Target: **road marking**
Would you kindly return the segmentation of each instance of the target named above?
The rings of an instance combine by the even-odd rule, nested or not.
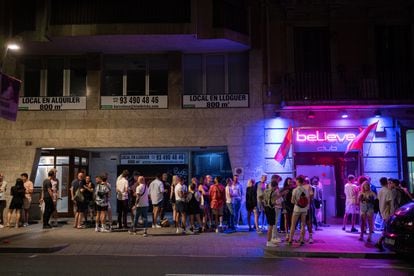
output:
[[[38,256],[39,255],[34,254],[36,255],[32,255],[28,257],[30,258],[34,258]]]

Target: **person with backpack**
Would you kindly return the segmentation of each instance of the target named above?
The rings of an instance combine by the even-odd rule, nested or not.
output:
[[[288,245],[292,245],[293,238],[297,222],[300,218],[301,225],[300,236],[300,245],[304,245],[305,228],[306,222],[306,218],[309,207],[310,198],[309,191],[303,187],[304,185],[305,177],[301,175],[296,177],[296,181],[297,187],[293,190],[291,202],[294,204],[291,226],[291,230],[289,236]]]

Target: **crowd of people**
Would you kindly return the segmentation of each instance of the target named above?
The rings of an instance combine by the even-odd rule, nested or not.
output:
[[[178,175],[169,176],[165,173],[157,174],[154,180],[147,182],[144,176],[135,170],[130,178],[129,170],[125,170],[118,176],[114,188],[108,181],[108,175],[95,176],[95,182],[81,170],[71,184],[70,191],[75,213],[74,228],[79,229],[87,228],[88,223],[94,225],[96,232],[110,232],[115,229],[124,229],[133,235],[142,230],[142,235],[147,236],[147,228],[175,227],[177,234],[203,232],[207,231],[233,233],[237,231],[237,227],[243,219],[241,210],[244,197],[247,214],[246,219],[249,231],[256,231],[260,234],[267,230],[266,247],[278,246],[283,240],[290,246],[293,242],[313,244],[313,231],[322,225],[323,187],[318,177],[309,178],[302,175],[293,178],[287,177],[281,186],[282,178],[278,175],[272,175],[269,183],[263,174],[259,182],[249,178],[245,190],[240,182],[238,175],[223,180],[219,175],[213,178],[210,174],[200,178],[193,177],[188,184]],[[375,216],[379,214],[384,222],[390,217],[397,208],[413,199],[405,182],[384,177],[380,179],[381,188],[379,193],[369,177],[349,175],[344,188],[345,200],[345,211],[342,230],[346,231],[349,218],[351,225],[350,232],[360,232],[359,240],[363,241],[366,234],[367,241],[371,243]],[[2,217],[6,204],[5,196],[8,185],[0,172],[0,228],[12,226],[12,217],[14,212],[15,218],[14,227],[27,226],[29,212],[33,191],[33,184],[28,178],[28,173],[23,172],[9,192],[12,196],[6,220]],[[56,176],[56,169],[48,171],[48,176],[43,182],[40,199],[42,207],[44,230],[57,225],[56,205],[59,198],[59,182]],[[117,225],[113,229],[111,200],[111,192],[116,194]],[[172,225],[165,215],[168,209],[172,209]],[[296,229],[300,230],[299,240],[294,238]],[[382,238],[375,245],[382,249]],[[150,211],[153,216],[149,224],[148,215]],[[356,221],[360,222],[360,231],[356,227]],[[306,228],[309,235],[305,241]],[[128,225],[128,214],[132,216]]]

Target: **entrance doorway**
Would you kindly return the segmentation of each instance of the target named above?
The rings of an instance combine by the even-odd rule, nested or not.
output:
[[[57,169],[56,176],[59,181],[59,199],[56,208],[59,217],[69,217],[73,216],[73,204],[70,195],[71,182],[76,176],[79,171],[88,172],[89,160],[89,152],[80,150],[70,150],[72,149],[65,150],[43,149],[39,149],[39,160],[37,163],[37,168],[35,174],[34,186],[41,189],[43,182],[48,176],[49,171],[54,168]]]
[[[340,217],[344,216],[345,206],[344,184],[348,174],[359,175],[359,157],[357,152],[350,152],[345,157],[343,152],[308,153],[302,152],[295,154],[295,169],[297,175],[301,174],[309,177],[318,176],[323,186],[323,200],[325,200],[326,219],[327,223],[335,217]]]

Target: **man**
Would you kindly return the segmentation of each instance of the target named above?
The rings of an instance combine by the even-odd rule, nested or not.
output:
[[[354,183],[355,177],[354,175],[349,175],[348,177],[348,181],[345,185],[344,187],[344,191],[346,199],[345,204],[345,212],[343,222],[343,226],[342,230],[345,231],[346,227],[347,220],[349,215],[351,215],[351,232],[358,232],[358,231],[355,227],[355,215],[356,215],[358,211],[356,206],[357,200],[357,195],[356,193],[357,187]]]
[[[384,251],[383,245],[383,241],[385,238],[384,234],[386,231],[386,223],[389,218],[394,211],[393,200],[392,190],[388,188],[388,182],[389,182],[386,177],[381,177],[380,180],[381,189],[378,194],[379,204],[380,213],[383,220],[384,230],[383,229],[383,234],[375,245],[380,251]]]
[[[295,231],[298,218],[302,222],[300,223],[301,227],[300,234],[300,245],[304,245],[305,227],[306,221],[306,217],[308,212],[310,199],[309,191],[303,187],[305,179],[304,176],[301,175],[296,178],[297,187],[293,190],[291,202],[294,206],[291,225],[291,230],[289,236],[288,244],[291,245]]]
[[[149,188],[149,193],[153,208],[152,217],[152,228],[161,228],[161,225],[157,223],[158,217],[163,206],[164,190],[164,186],[162,181],[161,180],[162,176],[161,172],[156,175],[156,179],[151,182]]]
[[[167,209],[171,209],[170,206],[169,196],[171,192],[171,185],[168,181],[168,175],[167,173],[163,173],[162,176],[162,180],[164,187],[163,205],[160,211],[160,218],[162,222],[165,218],[165,212]]]
[[[128,201],[128,180],[127,178],[129,174],[128,170],[124,170],[120,176],[118,178],[116,182],[117,201],[118,223],[118,228],[120,229],[122,228],[127,229],[127,223]]]
[[[305,181],[303,187],[304,188],[308,191],[309,197],[309,207],[307,212],[306,221],[307,227],[309,234],[309,238],[308,242],[311,244],[313,244],[313,226],[312,224],[315,213],[314,204],[313,206],[314,191],[311,185],[310,184],[310,179],[307,177],[305,177]]]
[[[4,220],[3,216],[4,210],[6,207],[6,199],[7,183],[8,182],[4,181],[4,177],[3,173],[0,173],[0,229],[3,228],[4,228]]]
[[[241,204],[243,195],[243,188],[239,181],[239,177],[237,174],[233,176],[233,181],[232,188],[233,194],[232,201],[234,213],[234,220],[235,226],[238,226],[239,221],[240,217]]]
[[[48,174],[48,178],[47,178],[43,181],[41,199],[40,197],[40,202],[44,202],[45,206],[44,208],[43,219],[43,229],[49,229],[53,227],[49,224],[49,222],[50,218],[54,210],[54,206],[52,197],[53,197],[52,185],[51,180],[54,176],[55,173],[52,169]]]
[[[105,185],[106,177],[104,176],[96,176],[96,188],[95,195],[96,211],[95,228],[95,232],[111,232],[105,228],[106,223],[106,219],[108,207],[108,203],[109,195],[110,190],[106,184]]]
[[[225,201],[225,190],[223,186],[221,184],[221,178],[222,177],[218,176],[214,178],[214,183],[210,188],[209,192],[210,196],[212,213],[214,217],[216,230],[215,228],[215,230],[217,234],[220,230],[218,229],[222,229],[223,215],[223,209]]]
[[[257,233],[261,233],[264,228],[265,220],[264,211],[263,200],[263,196],[264,192],[267,187],[267,182],[266,184],[267,179],[267,175],[262,175],[261,179],[260,181],[256,183],[257,206],[257,212],[255,212],[255,221],[256,225],[259,225],[259,220],[261,215],[262,217],[262,228],[256,229]]]
[[[28,224],[29,220],[29,212],[32,200],[32,196],[34,187],[32,182],[28,179],[28,174],[26,173],[22,173],[21,176],[22,181],[23,179],[25,190],[25,197],[23,203],[23,210],[24,208],[23,215],[23,226],[26,227],[30,224]]]
[[[84,214],[87,209],[87,204],[86,206],[85,201],[78,198],[75,198],[75,196],[78,191],[83,194],[85,190],[84,185],[85,187],[84,173],[82,172],[78,172],[77,177],[77,178],[72,181],[70,190],[71,192],[71,196],[73,203],[74,207],[76,210],[75,217],[74,228],[81,229],[85,228],[86,227],[82,223],[84,219]]]
[[[91,226],[94,219],[95,203],[94,199],[93,198],[94,194],[95,186],[91,179],[91,178],[90,174],[85,177],[85,183],[84,187],[85,189],[84,193],[85,199],[85,204],[87,207],[84,214],[85,224],[88,225],[89,223],[88,218],[90,214],[91,220]]]
[[[186,199],[188,192],[187,186],[182,183],[182,177],[177,175],[176,178],[176,183],[174,191],[176,200],[176,210],[178,214],[178,218],[181,214],[181,223],[182,231],[181,233],[177,224],[176,234],[181,234],[179,233],[185,234],[186,228],[186,224],[187,204]]]

